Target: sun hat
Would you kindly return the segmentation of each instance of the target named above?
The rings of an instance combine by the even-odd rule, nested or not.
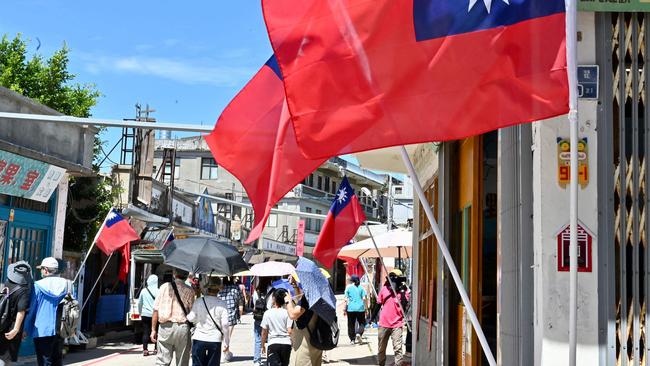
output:
[[[27,284],[31,276],[31,266],[27,262],[23,261],[19,261],[9,265],[7,269],[7,278],[12,282],[16,284],[23,285]]]

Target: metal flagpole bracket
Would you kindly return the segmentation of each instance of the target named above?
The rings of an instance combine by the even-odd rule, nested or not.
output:
[[[496,362],[471,302],[461,278],[455,265],[441,231],[436,221],[428,201],[423,191],[413,165],[407,151],[404,146],[400,146],[401,153],[404,163],[407,168],[413,183],[413,187],[416,192],[424,210],[433,230],[436,240],[456,286],[481,345],[486,358],[490,366],[497,366]]]

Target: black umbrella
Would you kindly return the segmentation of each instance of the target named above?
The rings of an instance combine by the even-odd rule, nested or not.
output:
[[[176,239],[166,244],[162,250],[165,264],[194,273],[213,273],[219,275],[224,275],[231,276],[238,272],[243,271],[248,269],[247,264],[243,261],[242,257],[235,247],[225,242],[219,241],[213,238],[205,237],[193,237],[185,239]]]

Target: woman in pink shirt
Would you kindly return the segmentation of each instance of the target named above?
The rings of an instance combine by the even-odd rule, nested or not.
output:
[[[409,294],[408,290],[402,291],[392,289],[388,280],[378,294],[377,302],[382,305],[379,320],[378,340],[379,344],[378,355],[379,366],[385,366],[386,360],[386,350],[389,338],[392,339],[393,348],[395,356],[395,365],[400,366],[403,356],[402,349],[403,343],[402,339],[404,320],[404,314],[400,305],[401,302],[406,302],[409,298]],[[403,274],[397,268],[388,273],[393,283]]]

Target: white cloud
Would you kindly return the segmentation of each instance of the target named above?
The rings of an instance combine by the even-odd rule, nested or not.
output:
[[[97,74],[105,72],[117,72],[151,76],[175,81],[187,84],[205,84],[219,86],[233,86],[250,79],[257,72],[255,68],[243,66],[217,65],[186,60],[156,57],[134,56],[126,57],[85,57],[85,67],[88,72]]]

